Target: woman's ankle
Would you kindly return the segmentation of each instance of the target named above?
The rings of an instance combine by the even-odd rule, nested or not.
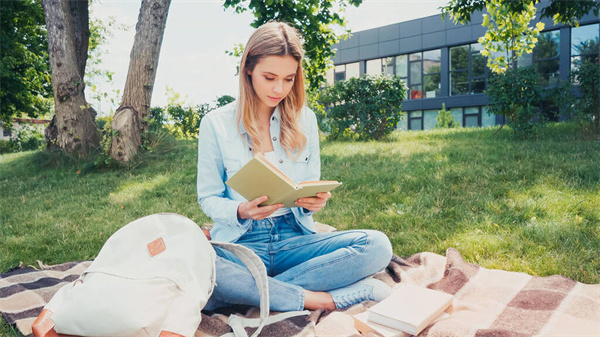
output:
[[[332,297],[329,293],[325,292],[316,292],[305,290],[305,297],[304,308],[310,310],[322,309],[331,310],[335,310],[336,308],[335,304]]]

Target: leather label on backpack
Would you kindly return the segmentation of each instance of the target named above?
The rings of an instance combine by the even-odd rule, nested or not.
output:
[[[159,254],[164,251],[165,251],[166,247],[163,239],[162,238],[158,238],[147,245],[148,249],[149,252],[152,257]]]

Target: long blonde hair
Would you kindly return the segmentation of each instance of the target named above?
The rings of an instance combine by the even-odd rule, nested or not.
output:
[[[250,37],[244,51],[239,69],[240,85],[238,112],[238,126],[240,119],[249,136],[255,153],[260,152],[264,147],[259,137],[260,131],[257,111],[259,100],[253,88],[251,78],[249,74],[261,59],[268,56],[281,56],[290,55],[298,62],[298,66],[293,85],[289,94],[278,104],[281,114],[281,131],[279,138],[287,154],[291,157],[300,152],[306,144],[306,137],[300,128],[299,121],[305,98],[304,83],[302,64],[304,53],[300,36],[297,30],[287,24],[279,22],[269,22],[258,28]]]

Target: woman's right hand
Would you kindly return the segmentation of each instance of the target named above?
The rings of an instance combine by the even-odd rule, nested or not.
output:
[[[264,219],[282,207],[284,207],[282,203],[275,204],[268,206],[259,206],[259,204],[269,199],[267,196],[262,196],[250,201],[242,202],[238,207],[237,212],[238,218],[243,219],[261,220]]]

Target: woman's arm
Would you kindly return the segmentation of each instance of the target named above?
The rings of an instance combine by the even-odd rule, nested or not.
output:
[[[237,213],[238,206],[242,202],[230,199],[226,194],[226,186],[224,182],[226,178],[222,155],[219,144],[219,136],[216,131],[210,115],[207,115],[201,120],[198,141],[198,160],[197,187],[198,201],[204,213],[214,221],[216,225],[223,225],[237,227],[245,227],[246,221],[239,221]]]

